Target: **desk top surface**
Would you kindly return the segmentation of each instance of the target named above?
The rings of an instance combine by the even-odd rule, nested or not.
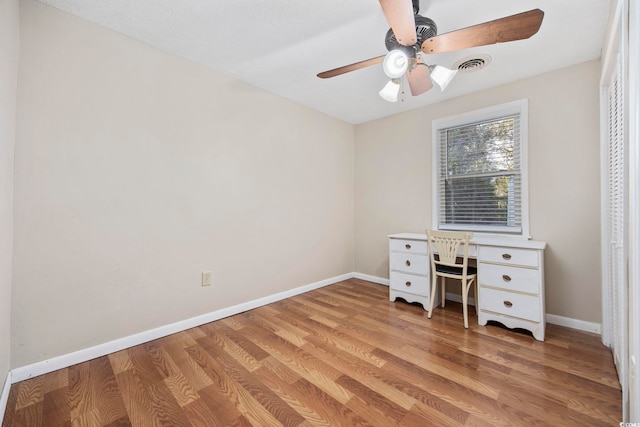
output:
[[[513,237],[502,237],[474,236],[470,241],[471,245],[490,246],[505,247],[544,250],[546,246],[546,242]],[[420,233],[399,233],[387,236],[391,239],[420,240],[426,242],[426,234]]]

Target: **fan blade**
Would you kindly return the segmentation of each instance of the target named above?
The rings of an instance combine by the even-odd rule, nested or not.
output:
[[[386,55],[381,56],[369,59],[355,63],[345,66],[322,72],[317,74],[317,77],[322,78],[329,78],[333,77],[353,71],[373,65],[383,62]]]
[[[473,26],[436,36],[426,40],[422,44],[422,52],[426,54],[434,54],[481,46],[526,39],[537,33],[543,20],[544,12],[539,9],[534,9],[526,12],[502,18]]]
[[[384,14],[388,23],[391,28],[396,39],[399,43],[405,46],[411,46],[417,43],[417,39],[415,21],[413,10],[413,6],[411,0],[379,0]]]
[[[432,84],[427,66],[424,63],[420,55],[417,55],[417,64],[415,68],[407,73],[407,77],[412,95],[417,96],[425,92],[426,92],[432,88]]]

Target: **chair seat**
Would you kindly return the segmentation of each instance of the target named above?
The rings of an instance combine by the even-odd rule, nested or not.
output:
[[[455,275],[462,276],[462,267],[449,266],[437,264],[436,267],[436,271],[440,273],[450,274]],[[477,267],[467,266],[467,276],[469,276],[477,274]]]

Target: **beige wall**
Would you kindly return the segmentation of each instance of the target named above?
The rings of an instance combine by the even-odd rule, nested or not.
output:
[[[384,278],[388,277],[387,235],[400,232],[422,232],[431,225],[432,194],[431,147],[431,124],[432,120],[515,100],[527,98],[529,108],[529,159],[530,227],[532,238],[548,242],[548,248],[545,254],[546,302],[547,313],[590,322],[601,322],[600,249],[599,113],[598,87],[600,62],[593,61],[498,87],[391,117],[356,126],[355,183],[355,271]]]
[[[11,302],[12,259],[13,225],[13,165],[15,141],[16,101],[18,61],[19,10],[18,0],[2,0],[0,4],[0,393],[4,384],[7,373],[10,367],[10,336]]]
[[[12,332],[12,367],[18,367],[167,324],[353,271],[353,181],[354,127],[292,103],[192,63],[161,52],[126,37],[35,2],[21,1],[20,22],[21,51],[15,176],[15,251]],[[214,285],[200,287],[200,273],[211,269]]]

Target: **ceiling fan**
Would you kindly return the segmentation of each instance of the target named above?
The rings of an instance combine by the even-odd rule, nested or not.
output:
[[[419,15],[419,0],[379,0],[381,6],[390,28],[387,32],[385,39],[387,54],[319,73],[318,78],[330,78],[383,62],[384,72],[391,79],[380,92],[381,97],[390,102],[397,101],[401,80],[406,75],[412,96],[419,95],[431,89],[433,79],[443,91],[457,72],[438,65],[427,65],[423,60],[421,53],[427,55],[454,51],[469,48],[526,39],[537,33],[542,23],[544,12],[539,9],[535,9],[443,34],[437,36],[437,26],[432,19]]]

